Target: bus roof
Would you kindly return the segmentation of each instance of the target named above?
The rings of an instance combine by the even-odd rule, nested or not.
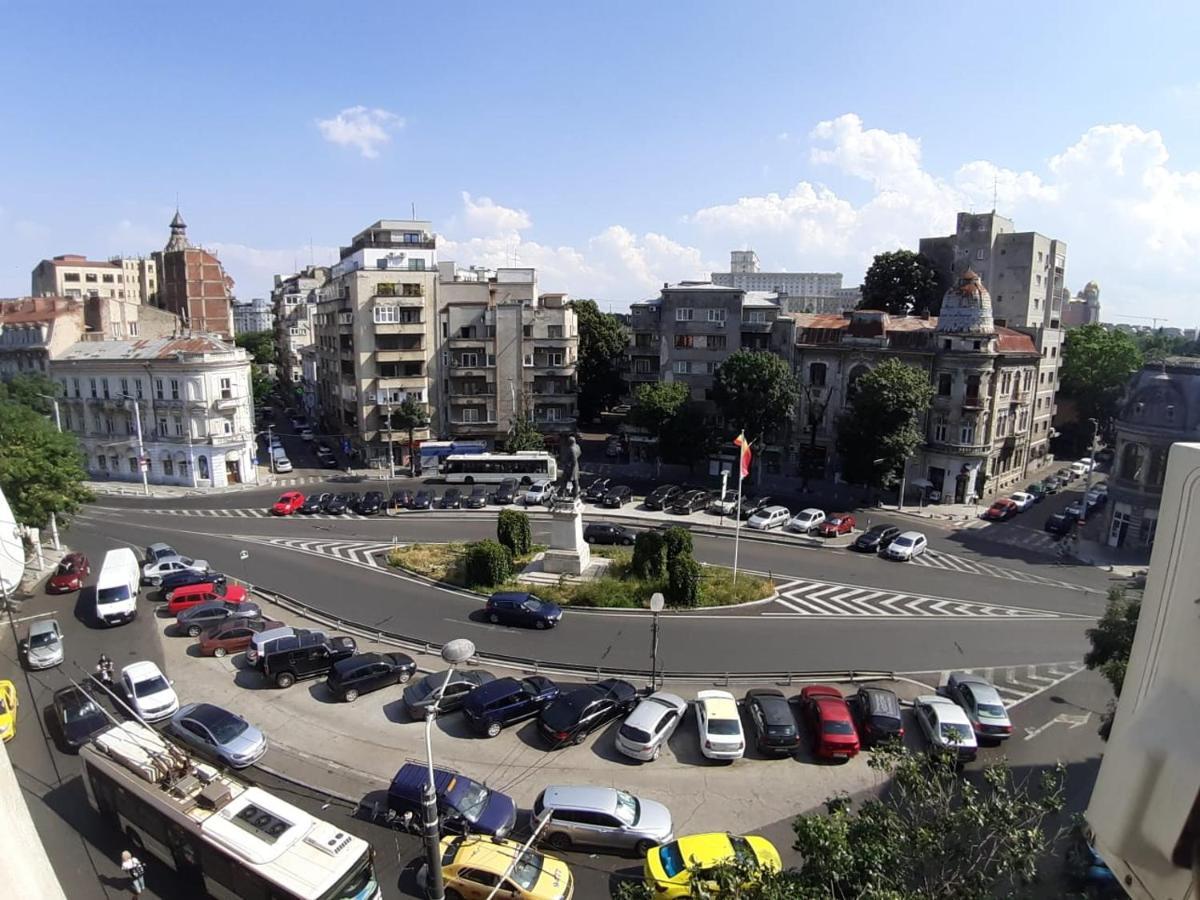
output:
[[[519,451],[513,454],[505,453],[491,453],[453,454],[446,457],[446,461],[473,461],[478,462],[494,460],[530,459],[553,458],[552,454],[542,451]]]

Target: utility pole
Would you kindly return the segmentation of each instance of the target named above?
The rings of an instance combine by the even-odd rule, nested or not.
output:
[[[146,459],[139,407],[136,398],[124,393],[122,397],[132,403],[134,412],[136,435],[138,446],[138,467],[140,471],[144,494],[148,497],[149,493]]]

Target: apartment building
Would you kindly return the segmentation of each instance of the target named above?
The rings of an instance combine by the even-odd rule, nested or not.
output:
[[[247,301],[234,301],[232,309],[234,335],[257,332],[275,332],[274,309],[273,302],[265,298],[254,298]]]
[[[314,342],[314,318],[320,288],[329,280],[330,270],[327,266],[307,266],[292,275],[276,275],[271,295],[276,333],[276,346],[279,354],[277,363],[280,380],[290,385],[302,381],[303,351]]]
[[[86,468],[91,477],[140,482],[143,465],[150,483],[210,487],[257,482],[250,359],[245,351],[211,336],[115,341],[79,341],[50,360],[49,375],[61,384],[60,410],[63,428],[77,434],[86,456]],[[144,454],[139,462],[139,427]]]
[[[187,226],[177,210],[170,224],[170,237],[164,249],[153,254],[159,281],[159,290],[153,301],[154,305],[178,316],[185,326],[194,332],[218,335],[231,340],[233,336],[232,305],[233,279],[226,274],[218,258],[210,252],[192,245],[187,238]]]
[[[88,260],[84,255],[64,254],[40,262],[33,270],[31,280],[31,294],[36,297],[53,296],[73,298],[102,297],[117,300],[126,300],[135,305],[149,303],[156,294],[158,287],[157,265],[154,259],[139,257],[114,257],[107,261]]]
[[[733,250],[731,254],[730,272],[712,273],[712,285],[736,288],[745,291],[767,291],[792,297],[832,297],[842,290],[843,273],[787,272],[761,272],[759,260],[754,250]]]

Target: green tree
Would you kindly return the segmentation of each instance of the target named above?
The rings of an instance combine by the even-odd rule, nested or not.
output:
[[[702,404],[690,402],[681,407],[659,438],[661,457],[664,461],[693,467],[697,461],[705,459],[715,450],[718,436],[710,424],[705,421],[705,413]]]
[[[256,365],[264,366],[277,363],[277,351],[274,332],[270,331],[243,332],[235,336],[236,346],[247,350]]]
[[[666,555],[665,542],[662,533],[654,531],[643,531],[636,536],[631,564],[631,570],[636,577],[649,581],[661,580],[666,572]]]
[[[496,541],[482,540],[467,545],[463,561],[467,583],[473,587],[492,587],[503,584],[512,575],[513,559],[508,549]]]
[[[514,453],[521,451],[538,450],[545,450],[545,438],[538,430],[531,419],[522,417],[515,417],[508,432],[505,443],[505,452]]]
[[[579,349],[577,366],[579,415],[582,421],[591,421],[620,398],[624,389],[621,377],[621,362],[625,354],[628,338],[625,328],[616,316],[602,312],[594,300],[581,299],[570,302],[577,316],[579,332]]]
[[[62,393],[61,385],[40,374],[33,373],[16,375],[6,381],[0,383],[0,401],[9,401],[29,408],[44,415],[53,415],[53,404],[49,398],[59,397]]]
[[[1108,593],[1105,611],[1095,627],[1088,629],[1086,633],[1092,646],[1085,656],[1084,662],[1089,669],[1098,670],[1111,684],[1115,694],[1119,699],[1130,657],[1141,606],[1141,597],[1127,597],[1124,588],[1111,588]]]
[[[1107,330],[1096,323],[1068,329],[1062,348],[1062,362],[1059,374],[1060,396],[1073,402],[1080,420],[1096,419],[1102,433],[1107,433],[1117,413],[1121,396],[1130,378],[1143,364],[1142,355],[1132,337],[1122,332]]]
[[[532,547],[532,532],[529,517],[524,511],[506,508],[500,511],[497,523],[497,539],[499,543],[507,548],[514,557],[521,556],[529,553]]]
[[[693,540],[691,532],[680,526],[672,526],[662,531],[668,562],[681,555],[691,556],[693,552]]]
[[[795,413],[799,397],[799,386],[787,362],[772,352],[740,350],[730,355],[722,362],[715,373],[712,397],[735,432],[742,430],[755,447],[768,438],[782,436],[782,432]]]
[[[391,427],[407,431],[410,463],[410,472],[414,478],[417,474],[418,458],[413,449],[415,431],[429,427],[430,419],[425,406],[410,396],[406,396],[404,400],[391,413]]]
[[[681,553],[669,559],[667,566],[667,581],[664,599],[671,607],[694,607],[698,605],[702,569],[689,553]]]
[[[838,423],[837,449],[842,461],[842,475],[848,481],[878,488],[887,484],[924,439],[923,423],[934,393],[925,372],[890,358],[856,380],[849,410],[840,417]]]
[[[672,431],[680,422],[691,401],[690,387],[682,382],[654,382],[641,385],[635,390],[628,419],[632,424],[649,432],[656,442],[656,453],[660,461],[666,457],[667,451],[675,449],[670,437]]]
[[[52,513],[62,517],[71,514],[93,497],[83,484],[86,477],[81,450],[73,433],[59,433],[55,425],[33,409],[8,400],[0,402],[0,484],[18,522],[31,527],[44,527]]]
[[[946,287],[931,261],[923,255],[909,250],[897,250],[876,255],[864,278],[859,309],[882,310],[897,316],[926,312],[934,315],[938,313]]]
[[[257,369],[252,368],[251,375],[252,394],[254,405],[257,407],[269,404],[269,396],[276,385],[276,381],[263,374]]]

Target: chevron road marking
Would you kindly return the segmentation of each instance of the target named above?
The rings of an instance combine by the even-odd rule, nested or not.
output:
[[[944,685],[948,680],[951,671],[960,671],[981,676],[991,682],[999,694],[1005,707],[1011,709],[1053,688],[1082,671],[1085,667],[1082,662],[1074,661],[1012,667],[995,667],[902,673],[907,677],[932,687]],[[1016,680],[1019,671],[1023,680]]]
[[[331,557],[341,562],[366,568],[379,569],[386,568],[376,559],[377,555],[402,545],[387,543],[363,541],[305,540],[282,538],[269,538],[257,536],[238,536],[238,539],[265,546],[271,546],[317,556]]]
[[[1071,613],[1060,613],[1048,610],[980,603],[950,598],[930,597],[898,592],[889,592],[849,585],[806,580],[794,580],[779,586],[777,599],[761,614],[765,616],[795,618],[867,618],[890,617],[915,619],[926,618],[967,618],[1000,620],[1033,619],[1089,618]]]
[[[914,565],[974,575],[983,575],[1015,581],[1059,587],[1093,593],[1099,592],[1094,589],[1070,582],[1029,573],[1006,569],[985,562],[959,557],[939,551],[930,550],[911,560]]]

